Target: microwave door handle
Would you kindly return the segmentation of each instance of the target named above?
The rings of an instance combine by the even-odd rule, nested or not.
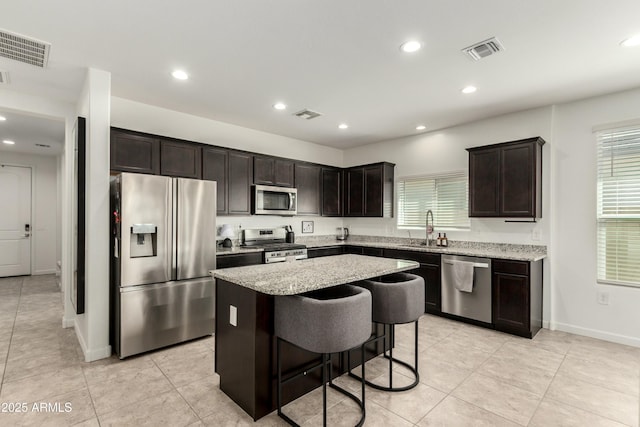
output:
[[[289,210],[292,210],[293,208],[294,201],[293,198],[293,194],[289,193],[288,192],[289,200]]]

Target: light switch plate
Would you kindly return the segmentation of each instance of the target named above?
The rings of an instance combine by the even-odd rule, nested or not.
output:
[[[229,322],[232,326],[237,326],[237,307],[230,305],[230,309],[229,311],[230,315]]]

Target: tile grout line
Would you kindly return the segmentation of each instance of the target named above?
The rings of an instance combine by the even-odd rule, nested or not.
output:
[[[623,423],[623,422],[612,419],[607,416],[602,415],[584,408],[581,408],[572,404],[557,400],[552,398],[548,398],[548,399],[562,404],[588,413],[623,425],[628,426],[628,425]],[[553,378],[546,390],[533,415],[536,413],[541,403],[545,398],[551,385],[556,378],[559,371],[563,363],[564,363],[571,348],[575,344],[571,343],[567,352],[563,355],[563,359],[555,373]],[[592,384],[586,381],[582,381],[588,384]],[[528,424],[529,426],[531,419]],[[531,417],[533,420],[533,416]]]
[[[529,426],[532,420],[538,411],[540,407],[542,402],[545,398],[551,386],[551,385],[556,378],[557,374],[560,369],[566,358],[566,353],[562,355],[562,360],[555,371],[553,376],[551,380],[547,386],[541,398],[532,414],[532,415],[527,424],[527,426]],[[567,351],[568,353],[568,348]]]
[[[83,367],[81,367],[81,368],[87,391],[91,400],[91,405],[93,409],[95,416],[99,426],[101,426],[101,422],[96,410],[94,398],[91,392],[91,390],[88,384],[88,383],[85,371]]]
[[[0,396],[2,391],[5,381],[7,367],[9,359],[9,354],[11,349],[11,345],[13,338],[18,313],[21,299],[24,282],[24,278],[20,278],[20,291],[18,295],[18,300],[16,306],[14,318],[11,330],[11,336],[10,334],[9,344],[7,348],[7,352],[3,371],[2,380],[0,383]]]
[[[160,366],[153,357],[149,357],[151,361],[162,374],[169,383],[173,389],[187,405],[199,421],[204,422],[195,409],[191,405],[187,399],[180,393],[178,389],[175,385]],[[187,385],[189,384],[184,384]]]

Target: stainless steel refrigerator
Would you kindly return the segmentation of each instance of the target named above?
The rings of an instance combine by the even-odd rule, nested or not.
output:
[[[111,181],[112,253],[111,287],[112,307],[111,337],[116,353],[121,358],[214,333],[214,283],[208,273],[216,267],[216,182],[130,173],[121,173]]]

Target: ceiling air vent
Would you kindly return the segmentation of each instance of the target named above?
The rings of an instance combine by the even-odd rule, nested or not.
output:
[[[0,84],[8,84],[9,82],[9,76],[8,72],[0,70]]]
[[[504,48],[497,38],[493,37],[491,38],[462,49],[462,52],[466,54],[476,61],[491,55],[495,54],[504,50]]]
[[[47,66],[50,48],[50,43],[44,42],[0,29],[0,56],[39,67],[43,68]]]
[[[47,144],[43,144],[37,143],[35,144],[37,147],[46,148],[50,148],[51,146]]]
[[[313,111],[308,109],[304,109],[293,114],[295,116],[305,119],[309,120],[313,119],[322,115],[321,113]]]

